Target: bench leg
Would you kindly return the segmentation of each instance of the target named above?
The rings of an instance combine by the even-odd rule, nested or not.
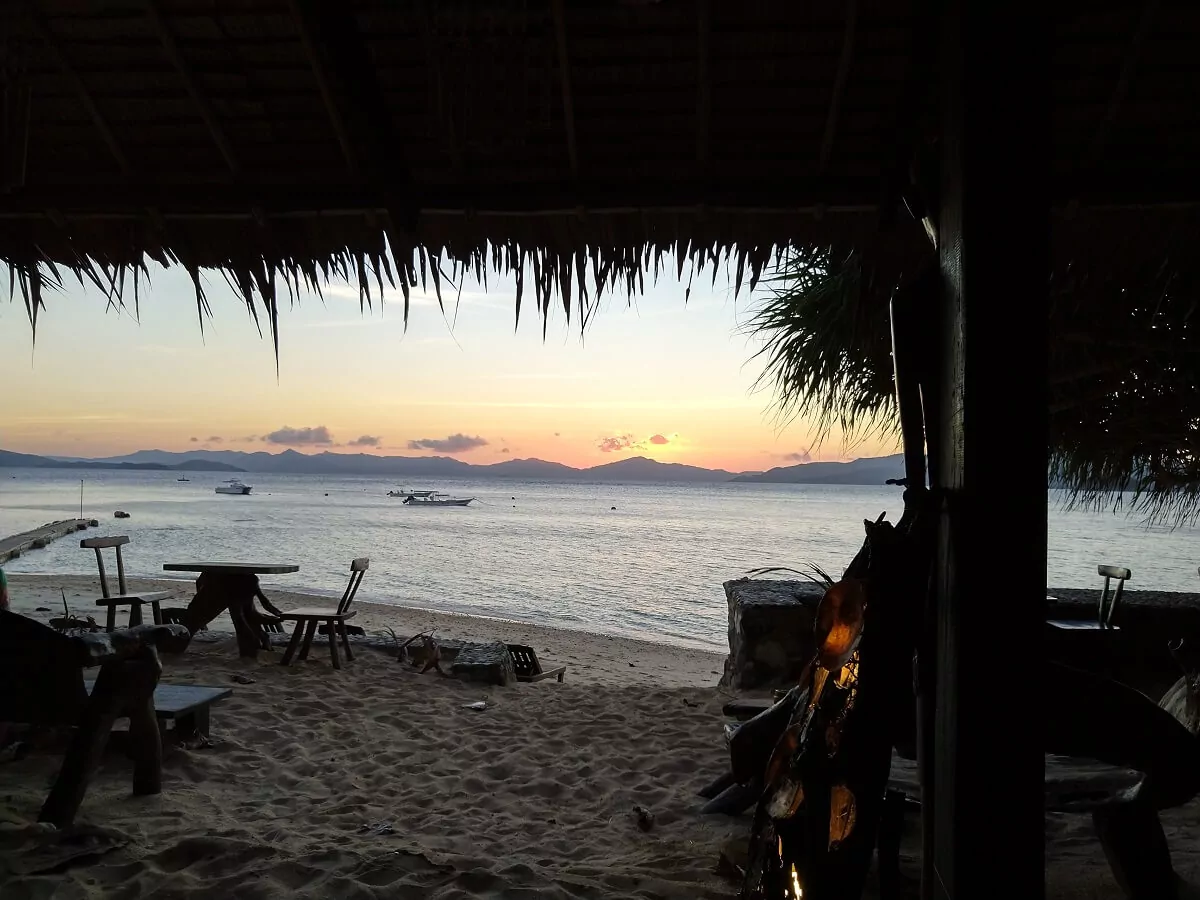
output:
[[[1093,814],[1093,823],[1114,876],[1128,900],[1175,900],[1178,896],[1178,882],[1172,866],[1168,844],[1157,812],[1150,803],[1139,798],[1131,802],[1098,809]]]
[[[348,639],[347,625],[342,621],[339,626],[342,643],[346,658],[348,662],[352,662],[354,658],[350,643]]]
[[[315,619],[306,623],[304,641],[299,654],[298,661],[306,661],[315,635],[317,630],[318,623]]]
[[[160,625],[164,624],[162,619],[161,602],[159,601],[152,601],[152,614],[154,625]]]
[[[112,605],[107,606],[106,625],[106,632],[110,633],[116,631],[116,608]]]
[[[338,647],[338,630],[336,620],[329,620],[327,623],[327,634],[331,655],[332,665],[334,669],[340,669],[341,665]]]
[[[281,660],[281,665],[285,666],[289,665],[299,646],[303,637],[305,626],[304,621],[297,621],[293,633],[286,650]]]
[[[140,603],[135,602],[130,605],[129,620],[129,627],[131,628],[139,626],[143,624],[143,617]]]
[[[163,753],[162,738],[154,707],[153,688],[150,695],[135,702],[128,708],[130,749],[134,764],[133,781],[133,795],[140,796],[160,794],[162,790],[162,771]]]
[[[175,729],[178,738],[184,738],[199,734],[205,737],[210,736],[210,706],[207,704],[186,714],[177,717],[175,723]]]

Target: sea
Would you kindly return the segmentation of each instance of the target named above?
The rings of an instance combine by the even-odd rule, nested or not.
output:
[[[287,562],[300,565],[298,574],[263,577],[264,586],[340,596],[352,557],[368,556],[372,563],[359,595],[365,601],[521,621],[723,652],[727,647],[727,605],[721,584],[758,567],[817,565],[839,575],[863,541],[863,519],[902,513],[900,489],[891,487],[746,484],[572,483],[485,479],[404,484],[384,479],[252,474],[242,477],[254,490],[249,496],[216,495],[214,488],[228,475],[172,472],[140,471],[0,469],[0,537],[80,514],[101,521],[89,534],[128,534],[125,561],[129,575],[163,577],[163,563],[197,561]],[[1048,584],[1053,587],[1098,587],[1098,562],[1131,568],[1130,589],[1200,591],[1200,528],[1148,524],[1141,515],[1066,508],[1064,494],[1050,491]],[[4,565],[10,573],[93,574],[94,555],[66,537]],[[467,508],[418,508],[385,496],[388,490],[404,486],[477,499]],[[1022,576],[1006,571],[999,554],[994,562],[997,581],[1014,581]],[[117,509],[129,513],[129,519],[114,520]]]

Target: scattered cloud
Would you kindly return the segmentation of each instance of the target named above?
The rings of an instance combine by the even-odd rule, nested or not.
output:
[[[430,450],[451,454],[465,452],[488,445],[487,440],[479,436],[471,436],[461,433],[455,433],[443,439],[428,438],[412,440],[408,442],[407,448],[411,450]]]
[[[656,445],[664,445],[670,442],[668,438],[661,434],[656,434],[649,438],[649,443]]]
[[[510,448],[505,447],[501,448],[499,452],[502,454],[510,454],[511,452]]]
[[[790,453],[784,455],[784,459],[796,463],[808,463],[812,461],[811,455],[808,449],[804,449],[799,451]]]
[[[328,445],[333,443],[333,438],[329,430],[326,426],[295,428],[285,426],[264,436],[263,441],[274,444],[289,445]]]
[[[555,433],[554,431],[554,437],[560,437],[561,435],[561,433],[556,431]]]
[[[380,447],[382,439],[380,436],[363,435],[349,442],[348,446],[363,447]]]
[[[198,443],[199,441],[198,437],[194,436],[190,438],[190,442],[194,443]]]
[[[596,447],[602,452],[609,453],[633,449],[644,449],[644,444],[634,439],[633,434],[627,434],[605,437],[600,440]]]
[[[233,442],[238,443],[256,443],[259,439],[257,435],[250,435],[241,438],[233,439]]]
[[[206,439],[205,443],[209,443],[218,444],[223,443],[223,438],[219,436],[211,436]]]

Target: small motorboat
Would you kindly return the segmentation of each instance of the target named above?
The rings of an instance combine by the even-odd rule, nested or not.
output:
[[[423,506],[455,506],[464,507],[469,505],[475,498],[458,499],[443,493],[431,491],[429,492],[414,492],[403,500],[404,505]]]
[[[177,482],[188,482],[191,480],[186,477],[180,476],[182,477],[177,478]]]
[[[432,495],[436,492],[429,490],[416,491],[405,488],[397,490],[391,490],[387,492],[387,497],[406,499],[412,497],[426,498]]]
[[[214,488],[217,494],[243,495],[250,495],[252,487],[243,483],[236,479],[231,479]]]

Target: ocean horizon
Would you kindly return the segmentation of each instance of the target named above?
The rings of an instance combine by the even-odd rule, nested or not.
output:
[[[721,483],[538,482],[507,478],[439,479],[406,485],[478,499],[468,508],[413,508],[385,495],[398,484],[388,478],[258,474],[239,476],[254,488],[250,496],[216,495],[214,489],[227,474],[168,472],[0,469],[0,537],[79,515],[82,476],[84,517],[100,520],[99,534],[129,534],[125,557],[129,576],[163,578],[163,563],[208,560],[291,562],[301,566],[297,575],[264,577],[265,586],[334,596],[343,590],[351,558],[368,555],[372,564],[359,595],[363,601],[520,621],[715,651],[726,650],[727,608],[722,583],[758,567],[815,565],[839,574],[862,545],[864,520],[885,511],[894,522],[902,512],[900,488],[880,486]],[[1199,592],[1195,526],[1147,525],[1141,515],[1065,508],[1063,492],[1050,491],[1048,585],[1099,589],[1097,563],[1130,567],[1130,589]],[[95,574],[94,556],[68,537],[4,565],[12,573]],[[130,519],[113,519],[116,509],[130,513]],[[1016,578],[998,569],[997,579]]]

